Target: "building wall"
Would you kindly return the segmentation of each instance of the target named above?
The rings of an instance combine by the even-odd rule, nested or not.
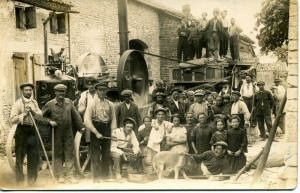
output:
[[[113,0],[74,0],[73,3],[80,14],[72,14],[71,19],[72,56],[72,62],[77,61],[78,57],[85,52],[95,52],[100,54],[104,59],[112,75],[116,75],[119,61],[119,41],[118,12],[117,1]],[[128,16],[129,40],[138,39],[144,42],[149,47],[145,51],[156,54],[159,54],[159,24],[158,15],[156,11],[144,5],[129,0],[127,10]],[[160,76],[159,69],[160,64],[158,59],[145,55],[145,58],[152,72],[153,78],[157,79]]]
[[[174,59],[176,60],[177,58],[177,42],[178,40],[177,29],[180,24],[180,20],[179,18],[171,17],[165,14],[161,14],[159,18],[160,24],[160,54],[162,56]],[[165,81],[169,81],[169,75],[170,75],[169,71],[169,67],[177,65],[177,62],[175,61],[168,60],[164,59],[160,59],[161,67],[160,65],[161,75],[161,79]]]

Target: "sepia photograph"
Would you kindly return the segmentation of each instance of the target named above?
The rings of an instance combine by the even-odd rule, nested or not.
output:
[[[0,99],[0,189],[6,191],[24,190],[105,191],[163,191],[217,191],[296,190],[298,183],[298,0],[292,0],[0,0]]]

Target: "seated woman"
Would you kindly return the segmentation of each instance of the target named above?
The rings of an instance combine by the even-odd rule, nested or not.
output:
[[[174,114],[171,118],[173,125],[172,129],[167,131],[166,136],[166,144],[170,147],[169,151],[179,153],[186,153],[188,152],[187,137],[187,132],[186,128],[181,125],[180,124],[180,118],[179,114]]]
[[[142,154],[146,158],[142,159],[143,173],[152,173],[153,171],[152,164],[152,160],[155,155],[160,149],[160,143],[162,139],[159,134],[153,134],[155,133],[155,129],[151,126],[152,120],[150,116],[146,116],[143,120],[143,126],[144,128],[139,131],[137,135],[137,139],[139,143]]]

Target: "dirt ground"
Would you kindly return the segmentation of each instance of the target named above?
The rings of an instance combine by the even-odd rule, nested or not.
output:
[[[279,167],[273,167],[265,169],[261,178],[254,186],[250,187],[255,168],[241,175],[237,182],[233,183],[234,176],[227,180],[219,181],[213,181],[206,179],[190,179],[192,180],[180,179],[176,180],[172,179],[167,179],[157,180],[146,183],[136,183],[130,182],[125,178],[123,178],[123,183],[111,182],[106,182],[102,181],[98,184],[94,184],[90,173],[87,173],[84,178],[79,179],[79,184],[70,184],[67,180],[65,184],[60,184],[52,181],[49,169],[44,169],[39,172],[38,179],[34,187],[29,187],[25,182],[24,186],[16,186],[15,177],[13,172],[8,163],[6,156],[2,154],[0,157],[1,170],[0,171],[0,185],[2,190],[122,190],[179,190],[188,189],[197,190],[195,189],[204,190],[234,190],[239,189],[243,190],[252,189],[277,189],[278,178],[277,173]],[[247,158],[254,156],[259,152],[266,142],[257,141],[250,147],[248,147],[248,151]],[[278,138],[279,142],[273,142],[269,157],[279,152],[284,146],[284,140]]]

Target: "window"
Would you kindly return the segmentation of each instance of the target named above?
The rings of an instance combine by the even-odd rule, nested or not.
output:
[[[60,13],[62,14],[54,14],[50,21],[50,32],[54,34],[62,34],[66,33],[66,14],[64,13]]]
[[[16,24],[16,28],[25,29],[29,29],[36,28],[36,7],[15,7]]]

